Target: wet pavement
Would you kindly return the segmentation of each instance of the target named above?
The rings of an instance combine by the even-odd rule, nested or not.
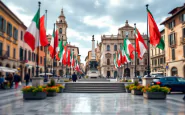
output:
[[[99,93],[65,93],[59,94],[55,97],[47,97],[46,99],[42,100],[31,100],[27,101],[22,99],[22,92],[19,90],[11,89],[13,90],[0,90],[0,115],[185,115],[185,101],[182,100],[183,96],[183,94],[172,94],[168,95],[166,100],[149,100],[145,99],[144,100],[142,96],[135,96],[130,94],[124,93],[103,93],[105,94]]]

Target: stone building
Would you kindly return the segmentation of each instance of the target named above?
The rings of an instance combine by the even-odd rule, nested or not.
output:
[[[171,76],[177,75],[181,77],[185,77],[185,4],[181,5],[183,6],[177,7],[176,7],[169,12],[168,14],[171,14],[171,16],[165,19],[166,20],[162,22],[161,25],[164,25],[165,29],[165,49],[166,71],[166,75]]]
[[[87,72],[90,68],[89,67],[89,63],[91,59],[92,51],[88,51],[88,54],[85,59],[85,73],[87,73]]]
[[[124,38],[126,38],[126,34],[128,34],[128,37],[131,43],[135,46],[135,42],[134,27],[130,26],[128,23],[128,21],[126,21],[125,26],[122,27],[118,29],[118,34],[116,35],[102,35],[101,38],[101,54],[100,52],[101,57],[100,62],[101,76],[106,77],[108,77],[107,76],[116,78],[117,76],[121,77],[122,75],[132,77],[134,77],[134,69],[135,61],[133,60],[132,59],[131,63],[126,64],[121,67],[117,69],[114,68],[113,57],[113,53],[114,55],[116,51],[120,50],[120,44],[124,44],[123,43]],[[146,74],[147,60],[147,53],[145,53],[144,58],[141,60],[137,58],[136,62],[137,66],[137,75],[142,76],[143,76]],[[143,35],[143,37],[145,41],[145,43],[147,42],[146,35]]]
[[[156,47],[153,47],[151,44],[150,46],[150,56],[151,62],[150,60],[151,68],[151,72],[159,72],[163,73],[164,76],[166,74],[166,70],[165,55],[165,50],[162,50]],[[164,33],[165,35],[165,31],[164,29],[159,33],[161,33],[161,37],[165,42],[165,37]]]

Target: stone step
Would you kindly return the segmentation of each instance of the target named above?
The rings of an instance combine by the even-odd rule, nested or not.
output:
[[[101,91],[94,90],[96,91],[88,91],[90,90],[86,91],[88,90],[84,91],[86,90],[81,91],[83,90],[78,91],[77,89],[77,91],[73,91],[69,90],[70,91],[64,91],[64,93],[125,93],[125,91],[105,91],[99,90]]]

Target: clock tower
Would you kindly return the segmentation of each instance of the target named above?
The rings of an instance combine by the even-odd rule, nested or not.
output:
[[[68,27],[67,23],[65,19],[65,16],[63,12],[63,8],[61,11],[60,17],[59,15],[57,22],[56,20],[56,25],[59,37],[58,35],[58,39],[61,40],[63,39],[63,41],[67,42],[67,27]]]

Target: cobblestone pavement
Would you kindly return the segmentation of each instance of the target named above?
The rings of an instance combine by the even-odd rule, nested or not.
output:
[[[124,93],[103,93],[105,94],[99,93],[65,93],[59,94],[55,97],[47,97],[46,99],[42,100],[31,100],[27,101],[22,99],[22,93],[19,88],[19,90],[12,89],[10,90],[0,90],[0,115],[185,115],[185,101],[182,100],[183,96],[183,94],[172,94],[168,95],[166,100],[149,100],[145,99],[144,100],[142,96],[135,96],[130,94]]]

